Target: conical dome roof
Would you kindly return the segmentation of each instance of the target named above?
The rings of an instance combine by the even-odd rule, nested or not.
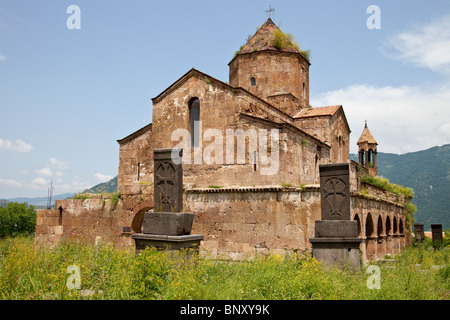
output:
[[[369,144],[378,144],[377,142],[370,131],[367,126],[367,122],[366,121],[364,129],[357,143],[358,145],[363,143],[366,142]]]
[[[251,53],[252,52],[266,50],[272,50],[288,52],[300,53],[296,45],[289,40],[285,41],[284,45],[282,47],[274,45],[274,40],[278,32],[279,35],[281,31],[269,17],[268,19],[241,49],[237,54]]]

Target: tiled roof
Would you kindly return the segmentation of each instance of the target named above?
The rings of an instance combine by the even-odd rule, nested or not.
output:
[[[284,48],[279,50],[272,46],[272,42],[275,32],[280,30],[270,18],[258,29],[258,30],[253,36],[241,49],[237,54],[249,53],[257,51],[268,50],[284,51],[287,52],[300,53],[298,49],[294,45],[290,44]]]
[[[294,116],[294,118],[302,118],[320,116],[331,116],[335,114],[342,106],[340,105],[333,105],[331,106],[320,107],[312,108],[305,108],[303,109]]]
[[[370,144],[378,144],[377,142],[371,133],[366,124],[364,129],[357,143],[358,144],[366,142]]]

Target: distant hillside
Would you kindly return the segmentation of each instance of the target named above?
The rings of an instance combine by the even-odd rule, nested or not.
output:
[[[2,199],[0,199],[0,207],[6,207],[8,205],[9,201]]]
[[[450,229],[450,144],[431,148],[426,150],[399,155],[395,154],[378,152],[377,164],[378,166],[378,175],[389,179],[390,182],[413,188],[415,196],[412,202],[417,206],[417,211],[414,217],[417,222],[424,223],[425,230],[430,230],[430,224],[435,223],[441,223],[444,229]],[[357,161],[357,155],[352,154],[351,159]]]
[[[13,198],[5,199],[9,202],[13,202],[22,203],[26,202],[27,204],[32,205],[36,208],[46,208],[47,204],[47,197],[41,197],[31,198],[23,197],[19,197],[17,198]],[[52,197],[52,205],[54,205],[54,201],[57,200],[61,200],[69,198],[75,195],[73,194],[75,193],[64,193],[66,194],[54,195]]]
[[[82,193],[113,193],[117,192],[117,188],[118,178],[117,176],[115,177],[109,181],[104,183],[101,183],[89,189],[87,189]]]

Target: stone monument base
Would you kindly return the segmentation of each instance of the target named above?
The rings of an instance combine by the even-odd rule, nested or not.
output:
[[[184,251],[188,258],[194,255],[198,255],[200,243],[204,238],[204,235],[196,235],[198,234],[177,236],[163,235],[148,234],[140,233],[136,233],[131,236],[135,240],[136,248],[136,254],[143,250],[147,247],[154,247],[155,249],[167,252],[171,255],[178,256],[180,251]]]
[[[358,238],[357,221],[343,220],[319,220],[315,222],[315,238],[310,239],[313,251],[313,257],[322,262],[324,266],[342,268],[347,266],[353,269],[360,270],[360,249],[359,249],[362,239]]]
[[[359,247],[362,240],[358,238],[311,238],[310,241],[313,248],[313,257],[321,261],[324,266],[342,268],[347,266],[356,270],[360,270],[360,251]]]

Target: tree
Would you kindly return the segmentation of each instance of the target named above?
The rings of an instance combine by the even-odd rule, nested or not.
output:
[[[36,220],[36,211],[34,207],[30,206],[26,203],[19,203],[11,202],[4,208],[0,208],[0,237],[23,235],[33,234],[35,230]]]

